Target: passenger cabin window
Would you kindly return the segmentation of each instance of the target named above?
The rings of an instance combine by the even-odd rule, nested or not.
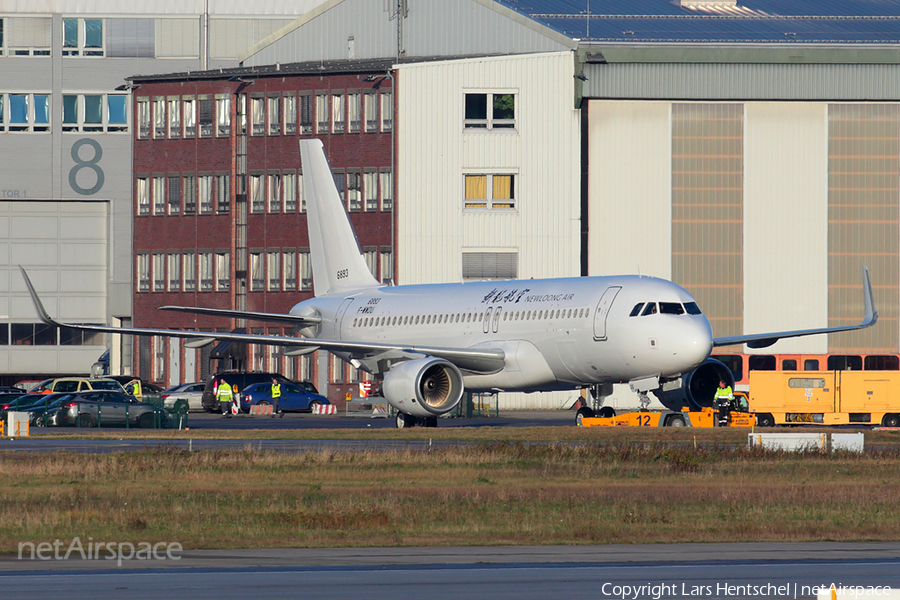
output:
[[[772,371],[776,370],[776,360],[775,356],[769,355],[755,355],[749,357],[748,367],[750,371],[756,370],[767,371]]]
[[[857,355],[834,355],[827,358],[827,370],[862,370],[862,358]]]
[[[797,360],[793,359],[784,359],[782,362],[782,370],[787,371],[797,371]]]
[[[900,359],[896,356],[873,355],[865,357],[864,364],[865,370],[900,370]]]
[[[698,315],[702,314],[701,310],[695,302],[689,302],[684,304],[685,309],[688,314],[693,315]]]
[[[664,302],[660,302],[659,305],[659,309],[661,314],[666,314],[679,315],[684,313],[684,308],[680,303]]]
[[[651,302],[647,304],[642,313],[642,316],[648,316],[646,315],[656,314],[657,310],[656,303]]]
[[[804,371],[815,371],[819,370],[819,361],[816,359],[804,359]]]

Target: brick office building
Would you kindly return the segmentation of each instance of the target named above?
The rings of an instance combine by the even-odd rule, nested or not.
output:
[[[307,226],[298,140],[311,137],[322,139],[364,253],[374,276],[388,283],[394,276],[393,236],[394,186],[392,153],[394,121],[393,80],[389,61],[343,61],[291,64],[252,69],[234,69],[129,78],[134,104],[134,326],[295,335],[292,327],[156,310],[165,304],[269,312],[288,312],[293,305],[313,295]],[[205,378],[210,373],[230,368],[277,371],[295,379],[312,381],[333,401],[343,399],[364,374],[323,352],[291,357],[270,346],[213,343],[197,348],[182,340],[158,337],[139,340],[134,365],[144,379],[166,385]]]

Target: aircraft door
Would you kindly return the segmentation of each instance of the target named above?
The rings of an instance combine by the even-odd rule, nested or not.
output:
[[[502,307],[497,307],[495,310],[493,320],[492,329],[493,333],[498,333],[498,327],[501,314]]]
[[[488,308],[485,313],[483,324],[483,333],[487,334],[490,330],[491,318],[493,308]]]
[[[346,298],[342,303],[339,308],[336,316],[335,323],[335,335],[336,339],[342,339],[342,325],[344,317],[349,307],[353,303],[353,298]]]
[[[605,341],[607,338],[607,321],[610,309],[617,295],[621,290],[621,286],[611,286],[603,294],[599,302],[595,312],[594,323],[594,339],[597,341]]]

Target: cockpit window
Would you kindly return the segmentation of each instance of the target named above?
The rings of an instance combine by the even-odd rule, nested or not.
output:
[[[644,306],[644,303],[639,303],[635,305],[630,314],[631,318],[639,315],[642,307]]]
[[[698,315],[702,314],[701,310],[695,302],[689,302],[684,304],[685,309],[689,315]]]
[[[661,302],[659,305],[661,315],[662,314],[666,314],[679,315],[684,313],[684,309],[680,303],[668,302]]]
[[[653,302],[647,303],[647,304],[642,313],[642,316],[648,316],[646,315],[656,314],[657,310],[657,305]]]

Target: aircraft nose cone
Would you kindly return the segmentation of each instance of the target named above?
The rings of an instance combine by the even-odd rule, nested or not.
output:
[[[678,356],[686,363],[690,363],[693,365],[698,365],[705,361],[709,356],[713,348],[713,338],[711,328],[707,319],[700,317],[693,317],[691,321],[679,343],[679,349]]]

